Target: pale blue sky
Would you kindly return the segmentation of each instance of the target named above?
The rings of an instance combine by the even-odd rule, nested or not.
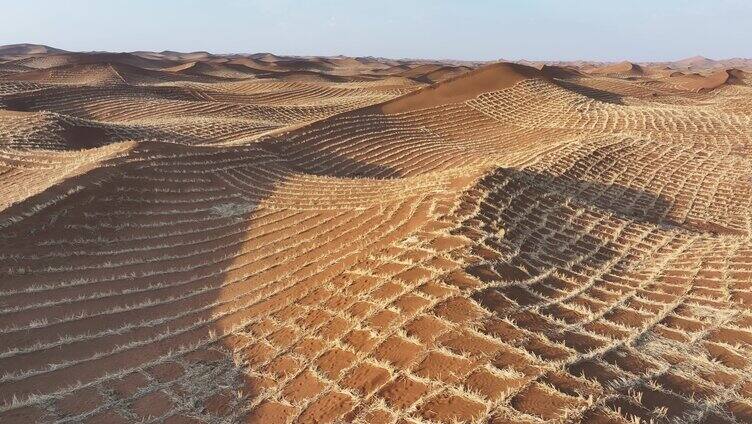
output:
[[[280,54],[373,56],[480,60],[513,59],[673,60],[699,54],[717,59],[732,57],[752,57],[752,0],[520,0],[516,1],[466,0],[275,0],[181,0],[25,0],[0,2],[0,44],[28,42],[45,44],[69,50],[97,50],[120,51],[147,50],[209,51],[216,53],[269,51]]]

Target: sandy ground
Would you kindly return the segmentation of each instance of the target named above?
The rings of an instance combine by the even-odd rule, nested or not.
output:
[[[217,56],[206,53],[71,53],[35,46],[0,50],[0,357],[0,423],[442,423],[465,422],[518,423],[752,423],[752,93],[749,72],[694,58],[674,65],[558,63],[535,67],[505,63],[487,65],[359,58],[293,58],[271,55]]]

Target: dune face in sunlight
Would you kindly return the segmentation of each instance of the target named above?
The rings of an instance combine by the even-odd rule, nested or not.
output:
[[[697,57],[671,64],[484,64],[335,57],[285,57],[268,54],[222,56],[201,52],[70,53],[40,45],[0,47],[0,422],[332,423],[573,422],[751,422],[752,286],[752,101],[749,72]]]

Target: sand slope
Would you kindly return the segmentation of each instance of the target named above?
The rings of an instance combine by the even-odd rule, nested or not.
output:
[[[543,78],[543,74],[534,68],[510,63],[499,63],[490,65],[471,71],[419,90],[388,102],[378,107],[386,113],[397,113],[411,110],[424,109],[454,103],[458,103],[474,98],[483,93],[495,91],[510,87],[523,80],[533,78]]]
[[[687,75],[683,74],[672,74],[673,80],[681,87],[693,91],[706,91],[713,90],[726,85],[736,84],[744,78],[744,72],[733,69],[723,69],[705,75],[697,74],[691,74]]]
[[[643,75],[645,71],[641,66],[630,62],[624,62],[619,63],[596,68],[590,71],[590,73],[595,74],[608,74],[625,75],[636,76]]]

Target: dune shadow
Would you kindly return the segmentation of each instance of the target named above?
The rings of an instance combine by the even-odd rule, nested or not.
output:
[[[645,360],[663,361],[662,357],[644,346],[664,337],[680,349],[688,347],[685,339],[676,339],[660,330],[673,327],[667,321],[678,305],[694,303],[682,295],[706,284],[700,279],[681,277],[693,274],[688,262],[698,259],[691,247],[696,238],[733,233],[717,224],[687,220],[679,210],[680,192],[675,199],[643,189],[589,179],[589,171],[568,171],[558,174],[544,171],[497,168],[465,193],[459,211],[464,223],[454,231],[473,239],[464,271],[481,281],[467,294],[489,313],[482,325],[483,332],[503,340],[535,358],[529,362],[516,353],[498,357],[496,366],[514,368],[538,381],[550,381],[551,375],[542,369],[552,362],[570,376],[596,381],[608,390],[595,398],[612,394],[621,396],[646,387],[640,379],[613,390],[608,384],[628,372],[632,349],[645,353]],[[665,395],[660,402],[672,408],[671,419],[680,420],[695,408],[676,396]],[[608,408],[618,411],[622,401],[607,401]],[[596,173],[597,178],[610,178],[608,173]]]
[[[476,241],[472,254],[479,259],[466,268],[466,272],[491,285],[474,295],[475,299],[490,310],[506,311],[510,304],[500,307],[499,292],[523,307],[535,305],[547,301],[522,287],[545,291],[540,285],[555,280],[568,279],[584,286],[594,277],[605,272],[615,273],[626,272],[643,259],[646,247],[640,244],[649,234],[659,239],[662,232],[705,232],[704,228],[676,221],[671,215],[673,200],[641,189],[583,179],[572,172],[557,174],[525,170],[499,168],[479,181],[465,196],[463,209],[471,212],[457,231]]]
[[[0,345],[20,352],[0,359],[0,374],[29,373],[14,380],[0,382],[0,401],[7,406],[13,398],[23,400],[34,394],[44,394],[79,386],[83,397],[93,391],[113,399],[112,409],[132,413],[128,406],[141,397],[157,393],[184,393],[187,401],[197,399],[202,405],[201,395],[232,381],[216,381],[217,386],[192,384],[205,378],[196,372],[240,378],[241,373],[224,368],[237,366],[229,359],[224,359],[216,348],[223,345],[223,335],[214,327],[217,306],[226,301],[221,295],[236,257],[248,248],[247,230],[262,203],[282,181],[275,172],[263,172],[264,167],[274,166],[276,158],[260,149],[220,149],[188,147],[165,143],[141,143],[126,157],[103,161],[90,170],[58,182],[39,193],[0,211],[0,322]],[[180,369],[170,384],[144,384],[145,393],[125,395],[111,388],[112,375],[121,380],[136,375],[159,380],[159,368],[167,364]],[[264,178],[228,183],[233,167],[257,166],[262,170]],[[54,408],[54,399],[37,406],[51,411],[42,422],[76,418]],[[67,337],[68,343],[56,342],[61,337]]]
[[[571,80],[556,79],[554,83],[565,89],[602,102],[619,105],[623,105],[626,103],[622,100],[624,96],[616,93],[583,85]]]
[[[285,158],[285,149],[270,151],[270,142],[236,148],[193,147],[157,142],[140,143],[127,157],[103,161],[91,170],[64,180],[0,212],[0,291],[0,318],[7,330],[0,331],[0,345],[19,349],[19,353],[0,359],[0,373],[32,373],[0,384],[1,403],[78,386],[83,397],[90,389],[113,400],[112,407],[127,415],[134,401],[154,393],[181,393],[193,406],[185,414],[216,419],[245,411],[235,396],[227,399],[237,407],[211,412],[204,407],[220,392],[244,391],[246,405],[266,389],[269,382],[247,377],[248,363],[232,359],[235,352],[245,349],[247,361],[263,361],[265,352],[253,352],[248,325],[276,312],[279,307],[260,310],[242,306],[264,290],[259,281],[274,282],[278,266],[260,267],[275,250],[275,240],[290,237],[273,218],[278,211],[262,206],[291,175],[306,171]],[[123,379],[138,373],[158,382],[166,364],[180,369],[169,383],[151,384],[147,390],[125,396],[111,389],[111,376]],[[370,172],[393,172],[377,164],[359,164],[350,158],[333,156],[329,159],[352,167],[351,177],[365,177]],[[69,417],[48,401],[40,406],[48,409],[50,421]],[[62,335],[71,341],[63,345],[56,342]],[[285,225],[296,226],[294,219]]]

